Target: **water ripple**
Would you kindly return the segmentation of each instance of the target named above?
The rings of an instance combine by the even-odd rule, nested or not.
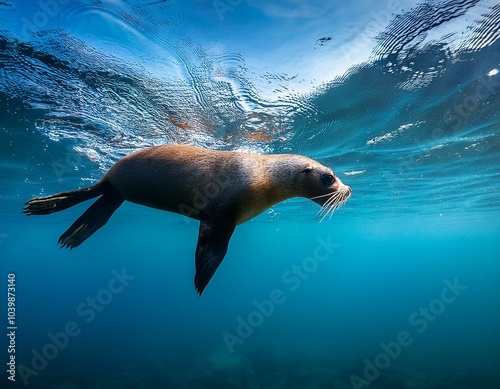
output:
[[[365,63],[354,63],[345,73],[309,90],[295,87],[308,78],[291,66],[286,73],[268,64],[261,68],[241,53],[210,34],[187,25],[171,2],[122,2],[111,8],[100,2],[70,4],[44,28],[26,37],[0,30],[0,91],[2,115],[16,120],[23,132],[27,127],[47,144],[70,148],[85,161],[102,170],[95,173],[96,178],[121,156],[142,147],[170,143],[187,143],[211,148],[244,150],[264,153],[289,152],[306,154],[332,166],[352,182],[358,197],[369,196],[375,206],[385,207],[384,189],[374,183],[385,180],[400,200],[415,201],[417,189],[445,199],[456,194],[444,192],[445,185],[455,185],[464,177],[463,169],[481,169],[482,176],[476,180],[486,187],[494,185],[498,158],[499,53],[500,6],[480,7],[480,0],[456,1],[442,0],[438,2],[427,1],[393,18],[376,40],[374,52]],[[444,28],[459,17],[465,29]],[[321,49],[334,48],[335,38],[332,34],[332,40]],[[81,163],[78,167],[83,179],[89,179]],[[446,171],[446,177],[438,180],[435,175]],[[491,204],[491,198],[481,194],[487,204]],[[17,12],[4,5],[10,15]],[[475,15],[472,21],[466,21],[467,15]],[[333,64],[325,63],[326,72]]]

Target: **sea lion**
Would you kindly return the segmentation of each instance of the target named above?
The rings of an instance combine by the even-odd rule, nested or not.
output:
[[[137,151],[117,161],[97,184],[88,188],[31,199],[25,205],[23,212],[29,215],[43,215],[64,210],[81,202],[100,196],[70,227],[59,239],[60,245],[71,249],[78,246],[106,223],[114,212],[125,200],[150,207],[182,214],[200,221],[199,235],[195,256],[196,271],[195,286],[200,296],[225,256],[230,239],[236,226],[254,217],[278,202],[294,197],[306,197],[320,205],[324,217],[346,202],[351,194],[351,188],[343,184],[331,169],[307,157],[293,154],[261,155],[242,152],[209,150],[187,145],[163,145]]]

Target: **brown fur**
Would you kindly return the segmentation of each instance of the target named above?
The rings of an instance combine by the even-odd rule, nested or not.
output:
[[[332,170],[307,157],[292,154],[270,155],[260,155],[241,152],[208,150],[188,145],[167,145],[144,149],[133,153],[121,159],[113,165],[98,184],[89,188],[30,200],[26,204],[24,212],[30,215],[41,215],[56,212],[97,196],[101,196],[59,239],[62,246],[72,248],[79,245],[107,222],[113,213],[125,200],[150,207],[181,214],[201,221],[196,260],[197,273],[195,283],[200,295],[225,255],[229,240],[236,226],[256,216],[275,204],[291,197],[302,197],[309,198],[321,205],[328,204],[328,196],[344,190],[344,202],[350,195],[350,190],[336,177],[331,184],[325,183],[325,177],[335,177]]]

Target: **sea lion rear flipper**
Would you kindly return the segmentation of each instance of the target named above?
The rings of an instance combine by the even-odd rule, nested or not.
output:
[[[199,234],[195,257],[196,272],[195,277],[195,287],[200,296],[222,261],[227,251],[229,241],[236,227],[234,223],[226,219],[224,220],[202,220],[200,224]]]
[[[78,246],[95,232],[103,226],[104,226],[116,209],[125,201],[116,194],[108,193],[102,196],[89,207],[70,227],[66,232],[61,235],[58,242],[61,246],[72,249]]]
[[[92,187],[67,192],[63,192],[49,196],[33,198],[26,203],[22,213],[29,215],[45,215],[64,210],[82,202],[102,195],[108,191],[109,189],[106,182],[101,181]]]

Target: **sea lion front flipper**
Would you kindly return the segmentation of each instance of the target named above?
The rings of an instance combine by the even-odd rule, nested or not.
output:
[[[227,251],[229,241],[233,233],[236,226],[233,222],[227,219],[220,220],[202,220],[200,224],[199,234],[195,257],[196,272],[194,281],[196,289],[200,296],[222,261]]]

